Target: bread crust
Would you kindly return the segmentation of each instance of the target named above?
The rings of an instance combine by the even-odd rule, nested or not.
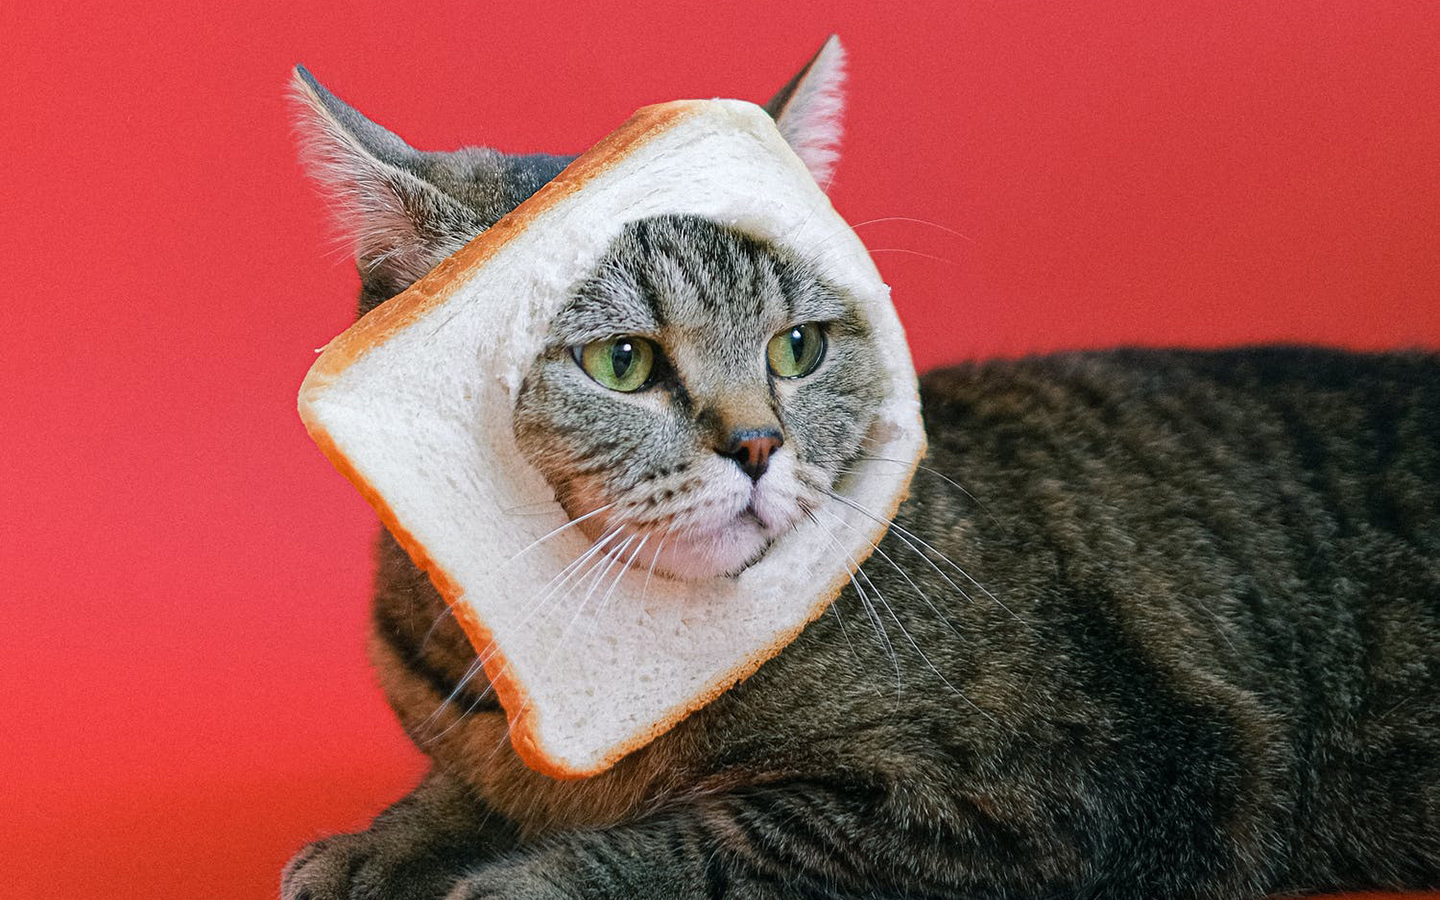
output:
[[[530,227],[544,213],[571,196],[641,146],[704,108],[705,101],[679,101],[643,107],[519,206],[397,296],[381,304],[325,346],[301,385],[298,408],[308,433],[336,469],[348,479],[377,512],[379,518],[416,565],[425,571],[483,660],[484,670],[506,713],[512,747],[528,767],[557,779],[582,779],[606,771],[620,759],[649,744],[744,679],[788,645],[835,600],[869,553],[861,554],[819,592],[804,618],[709,681],[704,687],[586,767],[576,768],[546,753],[540,737],[537,711],[491,632],[465,598],[462,586],[431,556],[424,545],[405,528],[382,494],[359,472],[316,416],[309,415],[309,404],[363,356],[444,303],[503,247]],[[909,483],[924,451],[924,438],[882,523],[866,534],[877,545],[909,491]]]

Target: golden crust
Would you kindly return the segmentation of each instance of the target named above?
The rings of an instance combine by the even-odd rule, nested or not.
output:
[[[607,770],[622,758],[647,745],[747,677],[780,652],[829,607],[861,564],[855,561],[820,592],[804,619],[718,676],[688,701],[598,760],[592,768],[576,769],[546,754],[539,737],[534,708],[523,683],[516,678],[491,633],[464,598],[464,591],[428,553],[423,544],[404,528],[384,498],[352,464],[323,426],[309,415],[309,400],[336,380],[350,365],[445,301],[508,242],[525,231],[537,217],[576,192],[647,141],[667,131],[701,109],[694,101],[679,101],[643,107],[523,203],[400,294],[375,308],[325,346],[301,385],[299,411],[308,433],[335,468],[355,486],[408,555],[428,576],[451,609],[474,647],[484,656],[484,670],[507,715],[512,746],[524,763],[535,771],[559,779],[586,778]],[[906,476],[906,484],[870,538],[877,545],[907,494],[909,481],[924,453],[923,440]]]

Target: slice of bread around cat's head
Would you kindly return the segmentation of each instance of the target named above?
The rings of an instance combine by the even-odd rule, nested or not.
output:
[[[677,101],[642,109],[525,202],[401,294],[382,304],[326,346],[301,386],[299,412],[314,441],[375,507],[385,525],[431,578],[470,637],[508,717],[513,747],[531,768],[560,778],[600,773],[755,671],[825,610],[878,542],[905,493],[924,444],[915,375],[901,326],[870,257],[761,108],[741,101]],[[627,222],[671,213],[700,216],[769,241],[810,261],[826,281],[855,298],[880,351],[885,399],[867,437],[864,458],[854,461],[824,509],[777,540],[759,560],[734,577],[679,581],[637,569],[606,585],[603,597],[567,586],[566,573],[592,546],[555,500],[551,487],[517,450],[511,417],[522,379],[544,343],[550,320]]]

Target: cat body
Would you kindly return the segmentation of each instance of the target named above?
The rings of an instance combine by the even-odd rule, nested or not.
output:
[[[967,364],[922,379],[929,450],[891,529],[829,611],[752,676],[604,774],[565,782],[530,771],[509,748],[504,711],[470,673],[476,654],[429,582],[388,535],[381,534],[371,654],[390,702],[434,767],[421,786],[362,832],[313,843],[286,867],[285,897],[547,898],[1256,897],[1279,891],[1440,886],[1440,361],[1429,355],[1364,355],[1300,347],[1199,352],[1129,350]],[[559,171],[565,158],[466,157],[486,172],[467,196],[424,167],[362,117],[327,103],[318,134],[351,140],[368,159],[321,148],[320,162],[354,182],[357,164],[395,190],[415,192],[438,215],[359,235],[363,309],[385,299]],[[803,406],[804,390],[864,396],[846,374],[864,366],[863,337],[830,333],[832,353],[777,403],[786,427],[772,458],[834,478],[865,449]],[[830,143],[808,134],[833,96],[838,47],[832,42],[768,107],[817,172],[834,161]],[[746,413],[723,427],[697,410],[689,438],[733,455],[723,436],[750,429]],[[558,341],[548,364],[571,390],[592,390]],[[673,388],[651,387],[662,398],[691,383],[679,350]],[[563,499],[569,470],[559,462],[548,476]],[[635,271],[658,271],[653,257],[634,256]]]

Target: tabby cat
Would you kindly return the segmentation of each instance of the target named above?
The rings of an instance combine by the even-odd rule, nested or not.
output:
[[[1273,893],[1371,887],[1440,887],[1440,360],[1427,354],[1370,355],[1272,346],[1212,352],[1125,350],[979,363],[931,373],[921,381],[930,450],[886,537],[828,613],[753,676],[605,774],[562,782],[531,772],[508,747],[505,716],[484,685],[464,681],[476,655],[429,582],[386,533],[381,535],[371,654],[392,706],[434,767],[417,789],[360,832],[323,839],[299,852],[282,875],[286,900],[413,898],[544,900],[843,898],[1251,898]],[[590,537],[624,528],[670,536],[662,551],[638,562],[669,578],[724,577],[752,562],[775,536],[807,515],[866,450],[862,437],[875,405],[875,349],[850,300],[785,250],[711,221],[676,215],[633,222],[567,303],[525,381],[513,418],[519,444],[573,515],[616,501]],[[341,203],[357,241],[362,314],[395,294],[559,173],[567,156],[418,152],[342,103],[301,70],[307,157]],[[842,53],[834,38],[766,107],[822,185],[834,160]]]

